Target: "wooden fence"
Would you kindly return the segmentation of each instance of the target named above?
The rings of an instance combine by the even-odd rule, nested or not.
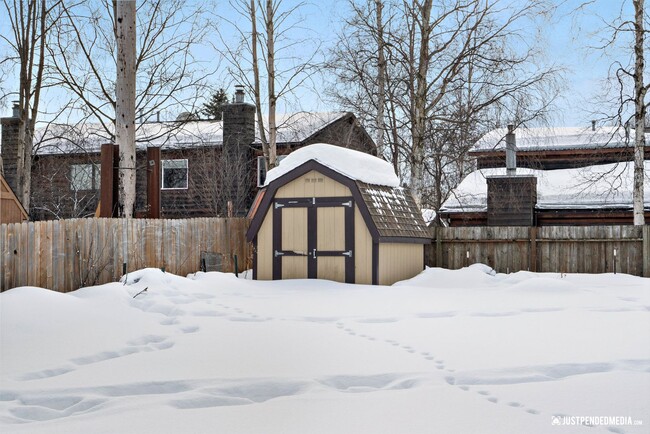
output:
[[[0,225],[0,291],[19,286],[37,286],[65,292],[85,286],[100,284],[118,280],[123,275],[123,263],[131,271],[147,267],[163,268],[169,272],[183,276],[200,269],[201,251],[222,253],[224,271],[234,271],[233,257],[237,254],[239,270],[250,267],[251,250],[244,237],[249,222],[244,218],[206,218],[171,220],[90,218],[50,221],[17,223]]]
[[[456,269],[478,262],[489,265],[498,272],[505,273],[523,270],[542,272],[577,273],[610,273],[615,272],[650,277],[650,226],[558,226],[536,227],[468,227],[436,228],[433,244],[427,249],[426,259],[427,265]]]

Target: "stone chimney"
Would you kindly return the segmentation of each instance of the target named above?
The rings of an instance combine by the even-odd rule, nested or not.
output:
[[[487,216],[488,226],[532,226],[536,225],[535,214],[535,209],[537,198],[537,181],[535,176],[516,175],[516,141],[513,125],[508,125],[508,132],[506,136],[506,176],[487,176]]]
[[[17,101],[15,101],[13,107],[12,117],[5,117],[0,119],[1,127],[1,152],[4,176],[8,184],[13,191],[17,191],[17,165],[18,135],[20,120],[20,109]]]

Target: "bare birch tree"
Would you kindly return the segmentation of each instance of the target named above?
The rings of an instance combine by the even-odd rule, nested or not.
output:
[[[548,12],[539,2],[475,1],[448,0],[436,3],[425,0],[406,2],[395,0],[351,0],[353,15],[332,54],[330,66],[336,76],[333,97],[345,108],[352,108],[365,120],[371,119],[371,128],[379,128],[378,114],[382,107],[374,101],[385,91],[387,108],[384,117],[388,133],[389,151],[396,167],[401,166],[415,196],[424,204],[438,206],[453,181],[466,165],[466,155],[480,130],[497,126],[500,119],[518,123],[548,114],[549,103],[557,94],[557,68],[539,62],[539,49],[533,43],[522,47],[519,41],[527,36],[523,29],[531,25],[537,15]],[[370,18],[379,7],[388,13],[387,27],[381,32],[378,20]],[[384,83],[380,86],[380,63],[378,45],[384,48],[387,62]]]
[[[645,0],[633,0],[634,10],[634,33],[635,37],[634,46],[635,63],[633,76],[634,80],[635,129],[634,160],[633,203],[634,225],[645,225],[644,210],[644,160],[646,107],[645,98],[648,88],[644,84],[644,53],[645,49],[644,40],[645,36],[644,23],[645,18],[644,11],[644,4]]]
[[[116,0],[115,16],[117,43],[116,111],[115,128],[116,143],[119,147],[119,200],[122,216],[128,218],[133,217],[135,207],[136,185],[136,179],[135,112],[136,84],[136,4],[135,0]]]
[[[222,17],[221,21],[229,24],[236,34],[238,39],[235,44],[219,27],[215,29],[220,36],[221,47],[217,47],[229,64],[228,72],[252,94],[257,108],[257,123],[263,150],[269,169],[277,165],[277,133],[278,127],[276,113],[279,101],[286,100],[308,81],[318,68],[316,60],[321,47],[303,36],[309,31],[300,28],[299,15],[307,3],[301,2],[288,6],[281,0],[231,0],[230,4],[251,27],[244,27],[238,22]],[[304,57],[299,57],[293,53],[296,46],[312,47],[312,51]],[[302,36],[296,36],[300,30]],[[266,104],[266,111],[262,108]]]
[[[624,139],[629,140],[629,125],[634,125],[634,135],[632,141],[634,171],[632,183],[633,221],[634,225],[645,225],[644,208],[645,204],[644,189],[644,179],[647,175],[644,168],[645,138],[647,107],[646,97],[650,84],[646,84],[644,78],[647,43],[645,36],[648,19],[643,0],[622,1],[617,17],[599,17],[606,24],[591,35],[597,42],[590,49],[615,59],[611,66],[601,94],[596,96],[599,102],[598,110],[602,120],[613,122],[621,129],[625,129]],[[597,0],[582,2],[574,12],[593,14],[592,5],[599,4]]]
[[[141,128],[144,121],[158,119],[160,114],[169,119],[174,119],[180,112],[197,113],[207,87],[206,80],[215,70],[206,70],[199,60],[195,58],[195,48],[204,43],[209,32],[207,9],[211,6],[208,2],[187,3],[183,0],[153,0],[138,2],[136,8],[136,54],[135,59],[136,81],[136,128]],[[73,97],[72,110],[89,122],[99,123],[105,131],[107,140],[114,140],[116,74],[117,65],[116,50],[117,26],[114,0],[62,2],[60,6],[61,19],[57,23],[52,43],[47,46],[50,51],[50,67],[58,80],[58,85],[66,89]],[[168,129],[161,128],[155,137],[147,137],[146,141],[169,134]],[[173,125],[165,126],[174,129]]]
[[[17,68],[19,75],[19,81],[17,94],[19,115],[17,161],[17,194],[24,207],[29,210],[30,206],[31,182],[31,172],[34,130],[38,117],[42,89],[44,85],[45,63],[47,39],[53,22],[57,20],[52,12],[59,2],[41,0],[3,0],[5,15],[10,24],[11,34],[7,35],[0,35],[1,39],[8,45],[10,53],[0,62],[1,66],[12,69]]]

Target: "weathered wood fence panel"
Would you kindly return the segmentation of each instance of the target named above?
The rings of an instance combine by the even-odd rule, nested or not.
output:
[[[240,270],[250,267],[250,247],[244,238],[249,222],[244,218],[203,218],[176,220],[118,219],[101,218],[17,223],[0,225],[0,291],[19,286],[37,286],[65,292],[85,286],[117,281],[122,275],[124,263],[128,272],[147,267],[163,268],[169,272],[183,276],[200,269],[200,256],[202,251],[222,253],[224,271],[234,271],[233,257],[237,255]]]
[[[650,226],[558,226],[536,227],[470,227],[436,228],[435,236],[432,244],[428,249],[426,257],[427,265],[456,269],[478,262],[487,264],[498,272],[505,273],[526,270],[542,272],[581,273],[608,273],[615,272],[650,277]]]

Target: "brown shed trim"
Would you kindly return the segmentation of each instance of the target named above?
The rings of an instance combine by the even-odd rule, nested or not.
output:
[[[272,181],[266,188],[265,194],[252,219],[251,224],[247,232],[247,240],[250,242],[260,229],[267,211],[271,205],[274,197],[279,188],[293,180],[313,170],[318,171],[349,188],[360,211],[373,240],[378,240],[380,236],[378,231],[361,196],[355,181],[313,160],[309,160],[291,171]]]
[[[373,240],[372,247],[372,285],[378,285],[379,283],[379,243],[374,241]]]
[[[247,232],[247,239],[250,243],[259,230],[264,220],[267,211],[272,204],[276,193],[279,188],[288,183],[313,170],[317,171],[330,178],[346,186],[350,189],[353,198],[374,241],[379,242],[414,243],[426,244],[430,242],[430,237],[410,237],[382,236],[379,231],[372,217],[364,199],[359,189],[357,182],[345,176],[314,160],[309,160],[296,168],[271,182],[265,189],[259,205],[252,216],[251,224]],[[334,198],[315,198],[322,201],[334,200]]]

